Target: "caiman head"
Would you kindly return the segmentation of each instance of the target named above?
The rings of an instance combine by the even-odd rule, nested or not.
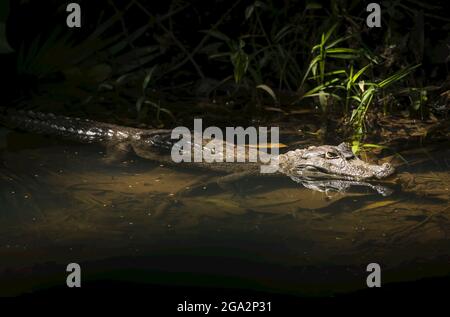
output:
[[[324,145],[322,146],[311,146],[305,149],[299,149],[288,152],[279,156],[279,171],[289,176],[306,179],[336,179],[351,180],[380,179],[387,177],[393,173],[394,169],[390,164],[386,163],[379,165],[366,163],[354,155],[350,147],[347,143],[342,143],[337,146]]]

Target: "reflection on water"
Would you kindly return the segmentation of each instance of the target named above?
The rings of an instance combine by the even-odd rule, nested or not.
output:
[[[120,257],[171,256],[177,263],[156,265],[154,269],[172,271],[202,269],[201,263],[196,266],[192,259],[233,259],[233,268],[209,267],[210,272],[252,279],[262,288],[290,292],[313,292],[345,290],[351,284],[350,288],[364,287],[366,264],[373,262],[381,263],[388,280],[412,280],[422,277],[450,273],[450,248],[449,167],[448,153],[428,154],[422,163],[404,166],[399,170],[400,180],[393,184],[394,192],[385,198],[367,187],[344,193],[324,193],[312,191],[286,179],[247,178],[241,181],[230,192],[208,187],[194,194],[178,194],[211,177],[202,173],[177,170],[136,159],[112,166],[103,164],[101,149],[95,146],[48,144],[42,146],[4,151],[1,155],[0,178],[0,277],[50,262],[62,263],[104,260]]]

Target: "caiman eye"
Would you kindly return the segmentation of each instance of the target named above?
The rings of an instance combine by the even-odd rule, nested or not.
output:
[[[338,156],[336,153],[332,152],[326,152],[325,155],[326,158],[331,159],[337,158]]]

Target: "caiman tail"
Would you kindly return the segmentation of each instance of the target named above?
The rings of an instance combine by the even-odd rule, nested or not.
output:
[[[119,140],[124,140],[138,137],[148,131],[140,129],[120,126],[112,124],[85,119],[55,115],[51,113],[44,113],[32,111],[9,109],[0,106],[0,123],[9,128],[23,131],[73,140],[78,142],[91,143],[102,143]]]

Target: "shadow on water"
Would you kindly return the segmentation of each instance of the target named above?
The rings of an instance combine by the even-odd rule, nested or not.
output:
[[[65,274],[65,264],[72,262],[86,263],[90,280],[112,276],[116,279],[145,282],[164,285],[226,287],[309,295],[330,294],[364,288],[367,263],[376,262],[382,265],[385,282],[406,281],[449,274],[450,245],[449,168],[448,154],[428,153],[425,162],[401,168],[397,181],[392,181],[393,194],[384,197],[367,188],[357,188],[345,193],[324,193],[309,190],[287,179],[247,178],[238,183],[235,190],[225,191],[207,187],[195,195],[180,195],[176,194],[212,176],[160,166],[138,159],[132,159],[116,165],[105,165],[100,161],[103,155],[99,147],[46,142],[46,146],[27,147],[6,150],[1,153],[0,186],[0,275],[4,282],[0,292],[7,295],[18,294],[43,285],[58,285],[60,279],[54,277]],[[42,268],[47,266],[58,270],[58,274]],[[39,278],[32,274],[43,271]]]

